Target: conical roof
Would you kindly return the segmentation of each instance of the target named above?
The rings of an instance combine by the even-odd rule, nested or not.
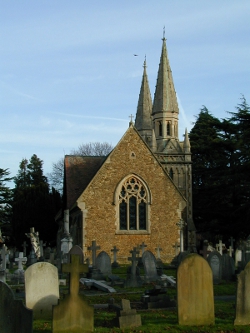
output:
[[[135,122],[135,126],[137,130],[148,130],[152,128],[151,111],[152,113],[152,101],[150,91],[147,74],[146,69],[146,59],[144,62],[143,68],[143,73],[141,87],[139,97]]]
[[[152,114],[163,112],[172,112],[179,113],[179,111],[176,94],[173,81],[171,68],[170,67],[168,58],[167,54],[166,41],[165,36],[163,39],[162,50],[159,67],[155,93],[154,96],[153,107]]]

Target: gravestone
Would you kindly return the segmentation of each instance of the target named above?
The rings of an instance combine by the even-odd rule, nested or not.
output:
[[[177,275],[177,293],[178,315],[178,324],[183,325],[197,326],[204,325],[214,325],[214,298],[213,293],[212,272],[206,260],[197,254],[189,254],[181,263],[178,268]]]
[[[117,313],[118,317],[118,324],[119,328],[123,328],[136,327],[141,326],[141,317],[140,315],[136,313],[136,309],[131,309],[130,305],[130,301],[125,299],[122,299],[121,303],[121,311],[120,309]]]
[[[101,251],[98,255],[96,259],[96,268],[100,270],[101,273],[105,276],[107,276],[111,274],[112,273],[111,266],[111,260],[109,256],[105,251]]]
[[[147,282],[151,282],[155,281],[159,279],[159,277],[157,273],[156,259],[152,252],[150,251],[145,251],[142,256],[142,260],[145,274],[145,281]]]
[[[222,257],[222,279],[227,281],[231,281],[234,279],[235,273],[235,266],[233,258],[228,254],[223,254]]]
[[[53,321],[52,326],[53,328],[52,333],[64,333],[69,332],[73,333],[88,332],[92,332],[94,329],[94,311],[93,307],[89,306],[83,297],[83,296],[78,294],[79,290],[79,275],[88,271],[87,265],[81,264],[79,255],[74,255],[74,253],[71,257],[71,262],[66,264],[62,264],[62,271],[65,273],[70,273],[70,290],[68,295],[64,299],[59,301],[58,305],[53,307]]]
[[[126,287],[137,287],[141,285],[142,283],[140,276],[140,272],[138,267],[137,266],[137,262],[139,261],[139,257],[136,256],[139,254],[139,250],[138,252],[135,246],[130,252],[133,255],[130,257],[128,257],[128,260],[132,262],[131,266],[127,268],[127,278],[125,283]]]
[[[25,300],[27,308],[33,309],[34,319],[52,319],[52,306],[58,303],[59,295],[59,291],[58,272],[56,267],[49,263],[45,262],[37,262],[29,267],[25,272]]]
[[[97,247],[95,239],[94,241],[93,239],[92,244],[89,248],[87,249],[92,251],[92,267],[90,267],[88,275],[89,278],[97,280],[102,280],[104,279],[104,275],[102,273],[96,266],[96,253],[100,248],[100,246],[98,246]]]
[[[115,247],[117,246],[114,246],[112,250],[111,248],[111,252],[113,252],[113,254],[114,258],[111,266],[114,268],[119,267],[119,265],[117,261],[117,252],[120,250]]]
[[[8,285],[0,281],[0,333],[32,333],[33,329],[33,315],[32,310],[26,308],[23,304],[22,300],[15,300],[13,292]]]
[[[221,282],[222,276],[222,258],[221,254],[217,251],[214,251],[210,253],[207,259],[208,262],[210,267],[211,267],[213,276],[213,282],[214,284],[218,284]]]
[[[145,291],[141,298],[142,303],[143,303],[145,308],[148,309],[166,308],[169,307],[176,307],[176,303],[174,300],[170,300],[169,296],[167,294],[167,289],[158,285],[156,285],[154,289],[148,290]]]
[[[242,262],[242,249],[238,249],[238,247],[235,252],[235,266],[238,271],[241,270],[242,266],[241,268]]]
[[[246,266],[244,270],[236,277],[238,277],[237,286],[236,307],[236,317],[234,323],[234,325],[250,325],[250,261]]]
[[[23,257],[23,252],[19,252],[19,254],[18,258],[15,258],[15,262],[18,262],[18,269],[14,271],[14,273],[12,277],[12,280],[16,283],[24,283],[24,273],[23,264],[27,262],[27,258],[25,257]]]
[[[74,254],[77,255],[79,255],[80,259],[80,263],[83,264],[84,264],[84,255],[83,251],[81,247],[77,245],[74,245],[70,250],[68,253],[68,262],[70,262],[70,256]]]

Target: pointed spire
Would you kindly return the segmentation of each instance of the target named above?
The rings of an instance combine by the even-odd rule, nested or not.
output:
[[[171,68],[170,67],[168,58],[167,53],[165,33],[165,29],[164,28],[162,50],[161,55],[155,92],[154,97],[152,113],[157,119],[162,118],[162,124],[168,120],[171,128],[172,128],[170,136],[176,137],[178,131],[172,129],[178,127],[178,125],[176,126],[178,119],[179,110],[178,106],[176,93],[175,91]],[[163,127],[163,138],[165,138],[169,135],[167,130],[165,130],[166,124]],[[160,115],[156,117],[156,113]]]
[[[143,73],[141,87],[139,97],[135,122],[135,126],[138,131],[146,131],[150,130],[151,132],[152,124],[151,116],[152,108],[152,101],[150,91],[147,74],[146,69],[146,55],[145,58],[143,66]]]
[[[185,136],[183,144],[184,152],[186,153],[190,153],[190,148],[191,148],[188,134],[187,127],[185,130]]]
[[[152,129],[152,133],[151,146],[152,151],[155,152],[157,151],[157,145],[155,133],[154,129]]]

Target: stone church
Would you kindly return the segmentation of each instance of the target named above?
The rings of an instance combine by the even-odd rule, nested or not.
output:
[[[192,169],[190,145],[187,130],[183,141],[179,141],[178,124],[179,109],[166,47],[166,39],[163,38],[162,49],[155,92],[153,102],[151,96],[149,87],[145,60],[135,122],[131,121],[127,130],[118,143],[108,156],[103,157],[91,156],[65,156],[63,206],[64,216],[58,215],[57,219],[61,226],[61,231],[58,235],[71,235],[74,244],[80,245],[83,249],[85,257],[92,258],[89,249],[94,239],[101,250],[113,255],[111,251],[114,246],[119,249],[116,260],[121,263],[126,262],[131,250],[143,243],[147,245],[146,249],[152,251],[156,256],[156,248],[159,246],[162,262],[170,262],[176,256],[176,247],[181,242],[186,250],[195,250],[195,228],[192,217]]]

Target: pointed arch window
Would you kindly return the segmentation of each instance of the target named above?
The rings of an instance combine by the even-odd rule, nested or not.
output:
[[[174,173],[172,168],[170,168],[169,175],[172,180],[174,180]]]
[[[171,135],[171,130],[170,129],[171,125],[170,127],[170,122],[167,122],[167,135],[171,136],[169,135]]]
[[[120,187],[118,195],[118,199],[119,207],[118,205],[119,215],[119,223],[118,230],[126,232],[140,232],[147,231],[149,227],[148,219],[149,213],[148,211],[149,207],[149,194],[147,189],[145,185],[140,179],[134,176],[130,176],[124,180]]]
[[[162,136],[162,123],[163,122],[159,121],[159,136]]]

